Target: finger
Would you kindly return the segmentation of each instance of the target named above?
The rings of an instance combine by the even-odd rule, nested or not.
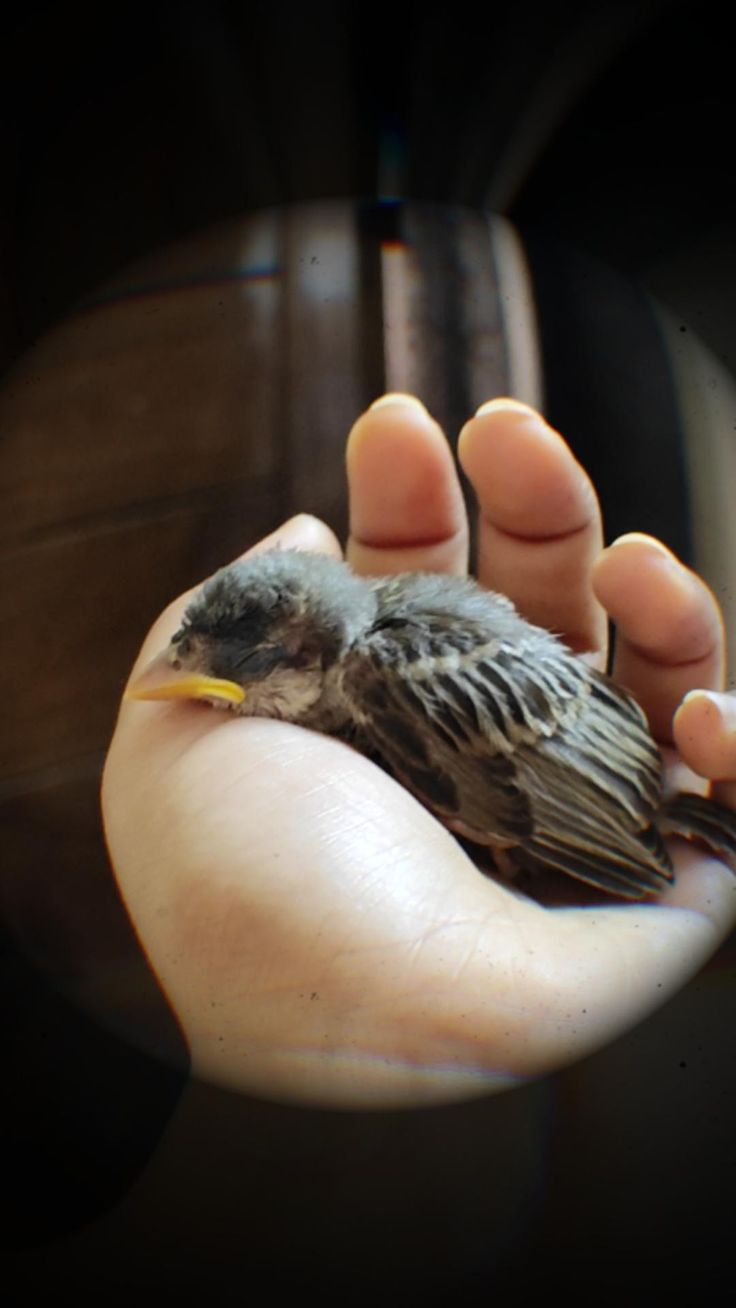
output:
[[[696,773],[714,782],[712,793],[714,798],[732,808],[736,808],[736,699],[733,695],[698,689],[688,693],[674,716],[673,731],[675,742],[684,760]]]
[[[659,540],[637,533],[626,534],[601,554],[592,571],[595,593],[617,626],[614,677],[634,693],[647,714],[654,737],[665,745],[673,740],[672,718],[685,693],[694,688],[721,689],[724,677],[725,647],[722,617],[716,599],[704,582],[677,559]]]
[[[440,428],[414,397],[394,394],[382,397],[355,423],[348,437],[346,456],[350,506],[350,534],[346,552],[349,563],[360,574],[388,574],[404,571],[422,570],[463,574],[467,569],[467,520],[463,497],[451,450]]]
[[[605,616],[592,592],[589,570],[603,543],[599,505],[590,480],[560,435],[548,426],[536,411],[514,400],[498,399],[484,405],[462,430],[458,447],[459,459],[474,488],[479,505],[478,562],[479,579],[490,588],[506,593],[529,620],[560,633],[573,650],[605,650],[607,626]]]
[[[238,557],[243,558],[271,549],[280,548],[327,554],[341,558],[341,548],[333,532],[320,520],[308,514],[299,514],[288,520]],[[166,646],[179,626],[187,604],[202,583],[200,582],[172,601],[154,623],[147,636],[131,673],[130,681],[139,674],[153,656]]]

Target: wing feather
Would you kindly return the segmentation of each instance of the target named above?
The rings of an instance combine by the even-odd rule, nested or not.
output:
[[[396,776],[449,827],[483,845],[511,848],[514,861],[525,867],[552,866],[613,893],[638,898],[661,890],[673,876],[670,861],[655,823],[661,800],[661,757],[648,732],[644,715],[632,697],[569,653],[551,635],[536,628],[524,647],[493,639],[479,625],[474,645],[468,639],[468,623],[462,629],[462,648],[454,649],[445,617],[425,615],[412,633],[396,621],[373,635],[369,649],[347,661],[343,683],[366,741]],[[424,641],[425,658],[416,656]]]

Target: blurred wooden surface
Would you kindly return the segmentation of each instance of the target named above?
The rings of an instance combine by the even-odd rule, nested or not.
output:
[[[2,891],[5,921],[29,958],[66,990],[135,1036],[152,1037],[143,991],[155,1008],[155,995],[110,874],[100,828],[98,797],[100,770],[127,671],[149,624],[170,599],[252,544],[298,506],[343,525],[343,444],[350,423],[368,399],[355,358],[361,287],[350,274],[357,238],[351,212],[319,209],[305,228],[277,217],[224,227],[129,269],[38,343],[8,377],[0,395],[0,492],[5,509],[0,526],[0,579],[4,615],[4,710],[0,732],[0,815],[4,841]],[[338,295],[335,264],[327,247],[338,250]],[[172,1035],[163,1016],[162,1040]]]

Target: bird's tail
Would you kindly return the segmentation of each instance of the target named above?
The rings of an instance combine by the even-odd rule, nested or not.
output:
[[[736,813],[707,798],[689,793],[680,793],[665,801],[658,825],[662,834],[679,836],[702,843],[713,853],[722,858],[736,873]]]

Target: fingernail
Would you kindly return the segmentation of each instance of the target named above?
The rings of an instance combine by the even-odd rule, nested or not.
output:
[[[680,707],[692,702],[705,701],[720,715],[720,706],[717,697],[711,692],[701,688],[696,688],[686,693],[681,700]]]
[[[399,406],[412,407],[418,410],[425,416],[428,412],[425,406],[415,396],[405,393],[394,392],[385,394],[377,399],[369,406],[370,410],[374,410],[391,406]]]
[[[623,534],[606,547],[604,553],[608,554],[612,551],[632,545],[645,548],[639,556],[643,567],[647,565],[647,554],[649,567],[664,569],[671,584],[676,582],[683,597],[693,594],[693,579],[687,568],[680,562],[675,554],[661,541],[644,533],[634,531]]]
[[[285,521],[278,530],[283,531],[296,531],[304,529],[313,530],[315,525],[322,526],[321,520],[314,515],[304,512],[299,512]]]
[[[475,413],[476,417],[498,412],[515,412],[535,418],[539,421],[544,422],[544,420],[535,408],[519,400],[509,397],[498,397],[482,403]]]
[[[707,704],[710,710],[709,716],[713,727],[720,726],[729,732],[736,731],[736,699],[732,694],[715,692],[696,687],[685,695],[680,704],[679,708],[693,702],[703,702]]]
[[[644,544],[670,560],[675,559],[675,556],[663,542],[642,532],[633,531],[625,533],[615,539],[607,548],[614,548],[622,544],[633,543]]]
[[[302,512],[293,516],[281,524],[258,543],[258,550],[271,544],[285,545],[292,542],[306,549],[311,548],[313,544],[319,547],[332,536],[330,529],[316,516]]]

